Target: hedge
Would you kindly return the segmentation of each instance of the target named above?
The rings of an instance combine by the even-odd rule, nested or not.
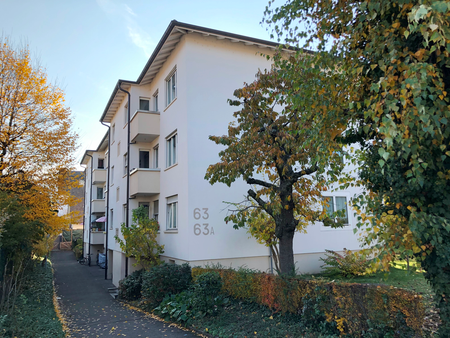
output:
[[[244,271],[237,271],[230,269],[211,269],[195,267],[191,270],[193,278],[210,271],[217,271],[223,279],[222,292],[234,298],[253,301],[259,304],[267,306],[276,312],[287,312],[299,314],[306,321],[312,325],[332,324],[342,334],[348,334],[354,336],[359,336],[375,330],[386,332],[406,333],[420,336],[424,318],[424,309],[421,296],[413,292],[385,285],[326,282],[320,279],[307,280],[296,278],[286,278],[269,274]]]

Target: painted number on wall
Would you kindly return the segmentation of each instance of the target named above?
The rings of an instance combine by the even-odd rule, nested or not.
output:
[[[202,223],[209,218],[208,209],[209,208],[195,208],[193,212],[194,219],[200,222],[199,223],[194,224],[194,233],[196,236],[205,235],[214,235],[214,228],[209,226],[209,223]]]

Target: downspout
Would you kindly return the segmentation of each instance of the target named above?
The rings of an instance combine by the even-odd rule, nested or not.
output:
[[[105,252],[105,280],[107,280],[108,268],[108,243],[109,221],[109,212],[110,214],[109,208],[110,186],[110,163],[111,143],[110,126],[106,125],[105,123],[101,121],[102,124],[108,128],[108,154],[107,181],[107,189],[108,189],[106,205],[106,219],[105,228],[106,238],[105,245],[106,243]]]
[[[84,185],[83,204],[83,237],[82,239],[84,243],[85,230],[85,226],[86,209],[86,196],[87,178],[86,168],[85,166],[84,177]],[[82,247],[82,253],[81,258],[85,257],[84,256],[84,244]]]
[[[89,216],[88,243],[88,265],[91,266],[91,238],[92,214],[92,198],[93,168],[93,156],[86,153],[86,155],[90,157],[91,159],[91,177],[89,189],[90,189],[89,202]]]
[[[127,178],[126,201],[127,208],[126,213],[126,222],[125,222],[127,229],[129,226],[129,213],[130,179],[130,142],[131,144],[130,135],[130,120],[131,98],[131,94],[127,91],[125,89],[121,88],[121,83],[119,83],[119,90],[120,90],[126,93],[128,97],[127,118],[127,174]],[[128,275],[128,257],[126,257],[125,262],[125,277],[129,276]]]

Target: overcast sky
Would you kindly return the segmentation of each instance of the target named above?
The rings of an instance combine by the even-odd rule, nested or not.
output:
[[[0,33],[16,43],[27,43],[32,53],[46,69],[49,79],[64,89],[66,96],[66,105],[71,108],[74,118],[74,128],[80,136],[77,157],[78,163],[86,149],[95,149],[107,130],[99,121],[101,115],[118,79],[136,80],[144,66],[172,19],[173,20],[267,40],[271,39],[270,34],[260,23],[268,0],[182,0],[131,0],[127,1],[113,0],[0,0]]]

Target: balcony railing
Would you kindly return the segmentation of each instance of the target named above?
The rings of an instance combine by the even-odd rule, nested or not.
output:
[[[160,169],[133,169],[130,174],[130,197],[151,196],[160,193]]]
[[[94,185],[97,184],[101,184],[106,182],[106,176],[107,170],[105,169],[94,169],[93,172],[93,176],[92,180]]]
[[[92,210],[91,212],[92,214],[97,213],[105,213],[105,200],[103,199],[95,199],[93,200],[92,201]]]
[[[160,116],[159,112],[151,111],[136,111],[132,117],[130,123],[130,132],[131,142],[151,142],[160,135]]]
[[[104,245],[104,239],[105,235],[103,231],[92,231],[91,234],[91,244],[93,245],[100,244]]]

